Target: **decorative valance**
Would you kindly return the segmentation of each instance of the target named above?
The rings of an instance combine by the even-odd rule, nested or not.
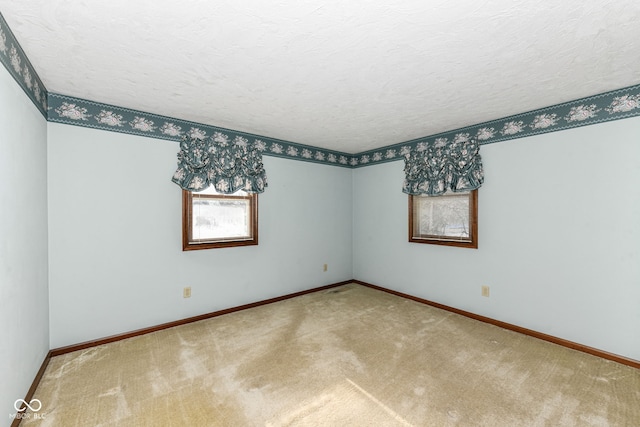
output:
[[[444,138],[437,138],[433,143],[419,143],[405,154],[405,180],[403,186],[403,192],[408,194],[417,195],[421,194],[434,196],[443,194],[449,190],[456,192],[467,191],[477,189],[482,185],[484,178],[482,163],[477,140],[472,138],[466,139],[457,139],[451,142]]]
[[[218,192],[225,194],[231,194],[241,190],[251,193],[262,193],[267,185],[267,179],[262,160],[262,153],[265,148],[264,144],[258,140],[251,144],[248,139],[238,136],[231,140],[228,135],[216,131],[211,138],[197,138],[187,135],[183,136],[178,155],[178,168],[171,180],[185,190],[199,192],[213,185]]]

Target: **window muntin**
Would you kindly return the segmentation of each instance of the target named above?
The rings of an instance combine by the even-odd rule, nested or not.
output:
[[[450,192],[440,196],[409,195],[409,242],[477,248],[477,190],[458,193]]]
[[[258,245],[257,204],[257,194],[248,194],[242,190],[230,195],[218,193],[212,186],[203,191],[195,193],[183,190],[183,250],[191,250],[217,248],[235,246]]]

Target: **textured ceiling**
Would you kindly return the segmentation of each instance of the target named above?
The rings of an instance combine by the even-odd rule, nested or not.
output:
[[[640,0],[565,0],[561,2],[533,0],[434,0],[374,1],[359,0],[277,1],[248,0],[210,1],[124,1],[0,0],[0,10],[49,91],[187,120],[350,153],[356,153],[640,83]]]

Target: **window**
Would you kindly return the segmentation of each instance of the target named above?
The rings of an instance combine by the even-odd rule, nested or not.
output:
[[[450,192],[440,196],[409,195],[409,242],[434,244],[474,248],[478,248],[477,229],[477,189],[469,192],[456,193]]]
[[[195,193],[183,190],[183,251],[192,250],[251,245],[258,245],[258,221],[257,194],[249,194],[243,191],[239,191],[231,195],[227,195],[216,192],[212,186],[203,191]]]

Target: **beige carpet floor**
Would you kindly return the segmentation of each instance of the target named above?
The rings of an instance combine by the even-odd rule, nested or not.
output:
[[[448,426],[640,426],[640,370],[615,363],[362,286],[352,284],[52,358],[34,397],[42,401],[41,419],[24,419],[22,426]]]

